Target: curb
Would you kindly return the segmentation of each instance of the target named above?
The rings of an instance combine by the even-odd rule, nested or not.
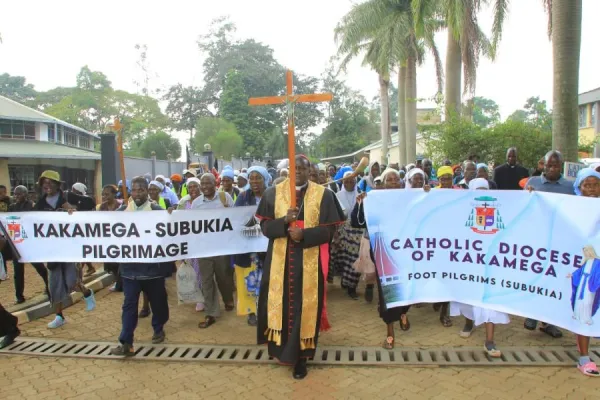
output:
[[[26,309],[12,313],[19,320],[18,323],[20,325],[45,317],[55,312],[49,301],[46,301],[32,306]],[[105,273],[99,277],[85,284],[86,288],[90,289],[95,293],[112,284],[115,280],[112,274]],[[63,302],[63,307],[66,308],[84,299],[82,293],[76,292],[72,292],[69,297],[69,299]]]

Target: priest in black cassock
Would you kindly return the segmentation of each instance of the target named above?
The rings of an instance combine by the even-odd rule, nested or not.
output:
[[[290,183],[288,179],[265,192],[256,211],[260,219],[263,233],[270,240],[264,265],[258,305],[258,344],[268,343],[269,355],[285,365],[294,365],[293,378],[302,380],[307,374],[306,360],[315,355],[324,304],[325,279],[329,260],[329,244],[338,225],[344,222],[343,212],[333,193],[324,187],[309,181],[310,161],[304,156],[296,156],[296,188],[297,208],[290,208]],[[290,226],[296,220],[296,227]]]

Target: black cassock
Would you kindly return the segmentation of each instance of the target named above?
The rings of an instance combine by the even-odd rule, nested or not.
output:
[[[298,243],[288,239],[285,261],[285,266],[282,315],[281,346],[267,339],[266,333],[268,326],[268,304],[269,284],[274,240],[288,236],[288,225],[284,222],[284,218],[275,218],[275,187],[271,187],[265,192],[257,209],[257,214],[261,219],[261,225],[264,235],[270,240],[264,265],[257,310],[258,323],[257,336],[258,345],[268,343],[269,355],[286,364],[295,364],[299,358],[309,358],[314,356],[315,349],[309,349],[301,350],[300,341],[302,306],[303,249],[328,244],[332,239],[338,224],[344,221],[343,212],[332,191],[325,189],[320,206],[319,226],[305,229],[302,242]],[[319,254],[318,293],[318,309],[314,340],[316,348],[323,307],[324,283],[323,267]],[[306,190],[297,191],[298,222],[304,220],[303,202]]]

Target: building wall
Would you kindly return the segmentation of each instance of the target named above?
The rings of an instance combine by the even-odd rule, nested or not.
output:
[[[124,160],[126,176],[127,180],[137,176],[142,176],[147,173],[154,175],[163,175],[168,177],[172,174],[177,173],[181,174],[186,167],[184,162],[171,161],[171,165],[169,169],[169,162],[162,160],[156,160],[156,164],[154,172],[152,166],[152,159],[148,159],[129,157],[125,157]],[[117,176],[121,177],[120,167],[117,162]]]
[[[40,189],[34,184],[43,171],[48,170],[54,170],[58,172],[64,182],[63,189],[70,189],[73,184],[77,182],[83,182],[88,188],[89,195],[95,194],[97,190],[95,176],[96,174],[97,162],[93,160],[39,159],[15,158],[7,160],[7,170],[13,171],[13,176],[8,176],[9,184],[11,177],[14,184],[13,186],[22,184],[28,187],[32,191],[36,192]],[[2,165],[0,162],[0,183],[2,183]]]
[[[595,139],[596,135],[596,129],[592,127],[587,127],[585,128],[580,128],[579,131],[579,143],[582,144],[588,144],[592,142]]]
[[[43,141],[47,142],[48,140],[48,128],[46,124],[38,122],[36,122],[35,125],[35,139],[39,141]]]
[[[11,184],[9,176],[8,163],[8,159],[6,159],[0,158],[0,184],[6,186],[9,192],[11,191]]]
[[[397,145],[388,148],[388,164],[393,163],[399,163],[399,150]],[[381,148],[371,149],[369,156],[369,159],[379,161],[381,160]],[[416,154],[420,155],[424,154],[424,144],[422,140],[418,140],[416,148],[417,148]],[[410,161],[414,163],[416,160]]]

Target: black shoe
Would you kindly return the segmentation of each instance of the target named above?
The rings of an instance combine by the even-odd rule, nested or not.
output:
[[[373,301],[374,293],[374,285],[372,284],[368,284],[367,286],[366,284],[365,296],[365,300],[370,303]]]
[[[304,379],[307,375],[307,360],[305,359],[301,359],[295,364],[293,372],[293,378],[299,380]]]
[[[8,334],[4,336],[0,342],[0,349],[2,349],[14,343],[15,338],[19,336],[21,332],[17,327],[13,332]]]
[[[115,356],[119,356],[130,357],[135,355],[135,352],[133,346],[128,344],[122,344],[110,350],[110,354]]]
[[[152,343],[155,344],[159,344],[163,342],[164,342],[166,335],[163,329],[162,331],[158,333],[155,333],[152,337]]]
[[[26,299],[24,298],[17,298],[17,299],[14,304],[17,305],[25,303]]]
[[[359,296],[356,291],[356,288],[349,288],[348,287],[347,292],[350,298],[354,300],[358,300],[359,298]]]
[[[253,326],[257,326],[257,318],[256,314],[252,313],[253,314],[249,314],[247,320],[248,325]]]

